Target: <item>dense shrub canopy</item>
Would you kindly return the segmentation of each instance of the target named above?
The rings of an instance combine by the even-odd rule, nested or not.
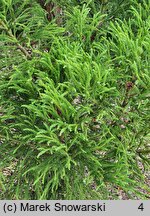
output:
[[[70,1],[38,1],[0,0],[0,193],[0,199],[109,199],[111,188],[117,188],[124,191],[130,198],[148,198],[149,189],[146,181],[145,172],[149,171],[150,135],[150,112],[149,108],[150,86],[150,0],[139,1],[133,0],[126,1],[116,0],[96,1],[92,0]],[[113,199],[117,199],[115,193],[111,195]]]

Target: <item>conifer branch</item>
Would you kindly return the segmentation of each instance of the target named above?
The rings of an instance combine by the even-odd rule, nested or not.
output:
[[[11,30],[8,29],[8,28],[3,21],[0,21],[0,24],[7,33],[9,37],[13,39],[14,40],[16,45],[17,45],[17,49],[18,47],[27,59],[31,59],[31,56],[23,46],[18,42],[17,38],[13,35]]]

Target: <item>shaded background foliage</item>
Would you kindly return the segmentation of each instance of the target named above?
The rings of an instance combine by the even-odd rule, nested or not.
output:
[[[149,77],[150,61],[150,36],[149,32],[150,24],[150,1],[68,1],[42,1],[34,1],[0,0],[0,68],[0,163],[0,181],[1,199],[110,199],[110,188],[116,187],[121,190],[125,191],[129,198],[149,198],[148,194],[149,190],[144,172],[149,170],[149,93],[150,81]],[[138,166],[142,163],[143,169]],[[113,199],[118,198],[113,194]]]

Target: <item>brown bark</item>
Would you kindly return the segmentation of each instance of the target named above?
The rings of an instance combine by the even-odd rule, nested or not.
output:
[[[43,8],[46,10],[47,14],[47,18],[50,22],[51,21],[55,18],[56,18],[56,23],[59,25],[61,25],[62,21],[62,16],[61,18],[62,14],[62,8],[58,6],[51,1],[49,3],[45,4],[45,0],[38,0],[38,2],[42,7]]]

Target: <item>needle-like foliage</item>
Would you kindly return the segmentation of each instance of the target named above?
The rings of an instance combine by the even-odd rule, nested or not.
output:
[[[0,0],[0,195],[0,199],[109,199],[110,195],[117,200],[116,194],[111,194],[110,188],[116,188],[125,192],[130,199],[138,198],[143,199],[149,198],[150,191],[146,182],[145,172],[149,171],[150,139],[150,105],[149,101],[150,93],[150,4],[150,0],[138,1],[131,0],[127,1],[91,1],[53,1],[54,18],[48,21],[47,17],[46,4],[51,4],[50,0],[41,5],[39,1]],[[62,13],[58,14],[58,7],[61,8]]]

